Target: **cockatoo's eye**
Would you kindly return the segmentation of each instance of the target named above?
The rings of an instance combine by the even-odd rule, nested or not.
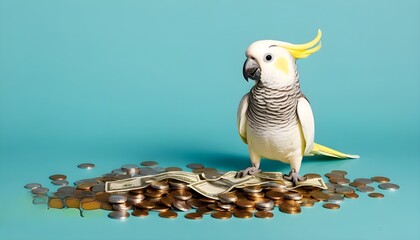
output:
[[[264,57],[264,61],[266,62],[270,62],[272,59],[272,55],[270,54],[266,54]]]

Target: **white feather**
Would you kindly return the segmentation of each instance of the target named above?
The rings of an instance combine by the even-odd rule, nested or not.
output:
[[[237,113],[237,123],[238,131],[242,139],[246,144],[247,142],[247,135],[246,131],[247,127],[247,119],[246,114],[248,107],[248,103],[249,93],[245,95],[244,95],[239,105]]]
[[[297,112],[300,123],[305,141],[304,155],[309,155],[312,149],[314,144],[314,140],[315,130],[313,113],[310,105],[306,98],[302,97],[298,99]]]

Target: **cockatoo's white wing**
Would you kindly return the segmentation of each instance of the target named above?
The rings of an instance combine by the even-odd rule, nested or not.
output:
[[[245,95],[244,95],[239,105],[237,113],[237,125],[239,134],[242,140],[246,143],[247,143],[247,136],[246,131],[247,119],[246,114],[248,107],[248,103],[249,93]]]
[[[303,153],[305,155],[309,155],[314,145],[314,138],[315,130],[313,113],[310,105],[308,101],[305,97],[302,97],[298,99],[297,112],[300,123],[305,141],[305,147]]]

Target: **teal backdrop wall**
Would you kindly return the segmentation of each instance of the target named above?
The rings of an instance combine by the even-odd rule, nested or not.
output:
[[[420,239],[419,195],[420,101],[420,1],[361,1],[247,1],[160,1],[0,0],[0,190],[0,239],[57,239],[104,239],[127,238],[165,239],[170,238],[199,239],[277,239],[290,237],[320,239],[336,238],[345,239]],[[188,163],[197,162],[224,170],[240,170],[250,165],[247,149],[238,136],[236,126],[236,112],[240,99],[254,84],[242,78],[242,65],[245,60],[244,50],[255,40],[272,39],[296,43],[305,43],[315,36],[318,28],[323,30],[322,49],[306,59],[298,60],[301,86],[312,105],[316,123],[316,141],[345,152],[359,154],[362,158],[355,160],[332,160],[305,158],[301,173],[315,172],[322,174],[334,169],[347,170],[350,178],[384,175],[402,187],[397,192],[385,192],[385,199],[372,199],[363,194],[355,201],[346,200],[339,211],[328,211],[320,205],[303,211],[301,215],[287,215],[276,211],[272,220],[248,219],[215,220],[208,216],[200,222],[189,221],[181,216],[174,220],[162,219],[155,214],[144,219],[131,218],[122,222],[109,219],[104,211],[93,211],[82,219],[74,209],[54,210],[32,205],[30,193],[22,187],[28,182],[39,182],[53,189],[47,177],[55,173],[64,173],[72,180],[94,177],[128,163],[155,160],[165,167],[174,166],[184,167]],[[290,166],[265,159],[262,163],[263,170],[288,172]],[[77,169],[77,163],[94,162],[98,167],[88,172]]]

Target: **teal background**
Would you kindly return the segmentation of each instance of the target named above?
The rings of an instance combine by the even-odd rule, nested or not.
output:
[[[166,239],[171,238],[196,239],[286,239],[290,237],[318,239],[338,238],[343,239],[420,239],[419,175],[420,69],[420,1],[221,1],[110,1],[0,0],[0,239],[120,239],[125,238]],[[185,220],[182,213],[176,220],[162,219],[154,214],[145,219],[131,218],[124,222],[108,219],[105,211],[91,211],[82,219],[76,210],[47,210],[44,206],[32,205],[30,193],[22,187],[28,182],[39,182],[53,189],[48,179],[50,174],[65,173],[71,181],[97,176],[125,164],[153,159],[165,167],[197,162],[224,170],[238,170],[249,166],[247,147],[241,141],[236,130],[236,112],[240,99],[252,87],[253,82],[246,83],[241,74],[245,48],[255,40],[272,39],[301,43],[312,40],[318,28],[323,30],[322,49],[308,58],[298,61],[302,89],[311,102],[316,122],[316,141],[340,150],[361,155],[358,160],[326,160],[322,158],[306,158],[301,173],[316,172],[322,174],[334,169],[347,170],[350,178],[384,175],[402,187],[397,192],[385,192],[385,199],[372,199],[363,194],[356,200],[346,200],[338,211],[325,210],[320,204],[304,210],[301,215],[288,215],[276,212],[272,220],[250,219],[215,220],[208,216],[199,222]],[[265,159],[262,163],[263,170],[288,172],[290,166]],[[98,166],[90,171],[77,169],[77,163],[92,162]]]

